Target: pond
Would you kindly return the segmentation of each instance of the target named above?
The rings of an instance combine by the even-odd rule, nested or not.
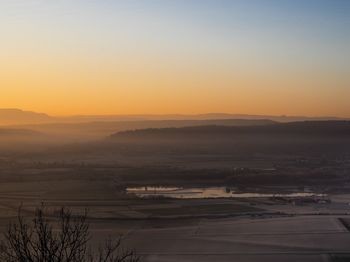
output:
[[[303,192],[281,193],[274,194],[272,193],[259,193],[247,192],[235,191],[234,189],[227,187],[209,187],[193,188],[171,187],[157,187],[146,186],[142,187],[127,187],[127,193],[131,193],[143,198],[152,197],[162,197],[180,199],[193,199],[216,198],[250,198],[283,197],[301,197],[324,196],[321,194],[317,194],[310,192]]]

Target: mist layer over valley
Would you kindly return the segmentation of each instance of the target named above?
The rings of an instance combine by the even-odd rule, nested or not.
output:
[[[350,187],[350,122],[343,120],[280,122],[267,119],[180,119],[103,121],[31,123],[4,126],[0,128],[0,173],[1,227],[16,217],[19,205],[28,217],[32,217],[37,206],[44,204],[50,215],[55,216],[55,211],[63,205],[78,213],[88,208],[93,241],[121,234],[125,236],[125,245],[137,249],[143,261],[233,261],[260,261],[260,254],[268,252],[268,259],[272,261],[292,261],[296,257],[302,261],[320,261],[325,257],[330,258],[342,256],[347,247],[345,242],[339,245],[334,244],[340,239],[347,239],[348,207]],[[315,236],[327,236],[323,242],[315,242]],[[198,247],[204,245],[210,252],[209,256]],[[304,249],[313,250],[312,255],[305,255]],[[239,244],[233,246],[232,240]]]

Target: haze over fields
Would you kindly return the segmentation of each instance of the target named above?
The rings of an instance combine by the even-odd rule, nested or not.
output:
[[[103,115],[69,116],[63,117],[51,116],[47,114],[21,110],[19,109],[0,109],[0,132],[3,136],[12,134],[12,142],[15,135],[22,138],[28,135],[28,138],[37,138],[33,140],[37,142],[41,139],[49,144],[75,142],[84,142],[102,139],[117,132],[131,130],[154,128],[175,128],[195,126],[208,126],[212,125],[223,126],[249,126],[266,125],[274,123],[286,123],[296,121],[323,121],[330,120],[335,121],[346,120],[345,118],[329,117],[278,116],[230,114],[218,113],[214,113],[191,115]]]
[[[196,114],[178,114],[140,115],[84,115],[59,117],[46,114],[18,109],[4,109],[0,108],[0,126],[11,125],[49,124],[52,123],[80,123],[84,122],[129,121],[165,120],[208,120],[239,119],[249,119],[256,120],[260,119],[265,120],[270,120],[280,122],[305,121],[306,120],[344,120],[348,118],[343,118],[328,116],[318,117],[296,116],[283,116],[261,115],[250,115],[238,114],[218,113]]]
[[[0,262],[11,262],[268,262],[337,262],[350,261],[350,2],[341,0],[52,0],[0,0]]]

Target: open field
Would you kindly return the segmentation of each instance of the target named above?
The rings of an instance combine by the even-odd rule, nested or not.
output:
[[[79,175],[72,179],[68,179],[61,170],[45,180],[38,178],[31,182],[27,177],[17,181],[6,182],[2,176],[0,200],[0,227],[3,232],[9,220],[14,219],[18,206],[22,204],[22,212],[28,217],[32,216],[35,208],[43,202],[48,210],[54,210],[62,206],[70,207],[73,211],[78,212],[88,209],[93,239],[96,243],[108,236],[117,236],[121,234],[125,235],[125,245],[135,248],[142,257],[142,261],[271,261],[333,261],[334,257],[350,253],[350,233],[343,221],[350,221],[350,196],[345,194],[329,195],[331,203],[285,202],[273,198],[211,199],[139,199],[132,195],[126,195],[116,187],[110,185],[108,176],[95,180]]]
[[[348,133],[342,131],[344,123],[340,123],[339,136],[329,136],[329,125],[316,137],[308,133],[299,136],[281,135],[276,136],[264,131],[263,136],[230,134],[242,130],[229,127],[214,129],[227,134],[217,135],[221,139],[210,139],[211,126],[203,129],[209,139],[172,139],[167,132],[177,135],[178,129],[168,129],[162,141],[140,138],[123,141],[113,135],[98,141],[55,146],[51,143],[31,150],[29,145],[10,150],[0,147],[0,231],[4,232],[9,221],[15,219],[20,205],[24,217],[33,218],[35,208],[43,204],[50,214],[50,219],[56,219],[56,210],[64,205],[76,213],[88,211],[93,243],[97,243],[106,237],[124,235],[125,245],[136,249],[144,261],[168,262],[183,261],[340,261],[350,254],[350,234],[349,230],[350,212],[350,157]],[[149,188],[147,193],[160,186],[164,188],[177,188],[179,197],[159,194],[142,196],[129,188]],[[181,197],[181,194],[192,194],[201,190],[208,190],[200,198]],[[208,192],[216,197],[205,198]],[[195,127],[196,132],[203,127]],[[182,133],[189,129],[180,129]],[[214,194],[223,194],[222,198]],[[258,130],[265,130],[259,126]]]

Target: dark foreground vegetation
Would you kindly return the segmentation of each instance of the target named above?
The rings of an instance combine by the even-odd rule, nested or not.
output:
[[[19,211],[17,223],[10,223],[7,232],[5,232],[5,239],[0,246],[0,259],[4,262],[101,262],[136,262],[140,260],[133,251],[125,250],[122,249],[122,238],[115,241],[108,239],[103,247],[102,245],[96,252],[89,246],[90,236],[86,213],[82,215],[74,215],[67,209],[63,208],[58,211],[58,221],[51,221],[45,213],[43,208],[37,208],[34,220],[29,222],[25,219]]]

